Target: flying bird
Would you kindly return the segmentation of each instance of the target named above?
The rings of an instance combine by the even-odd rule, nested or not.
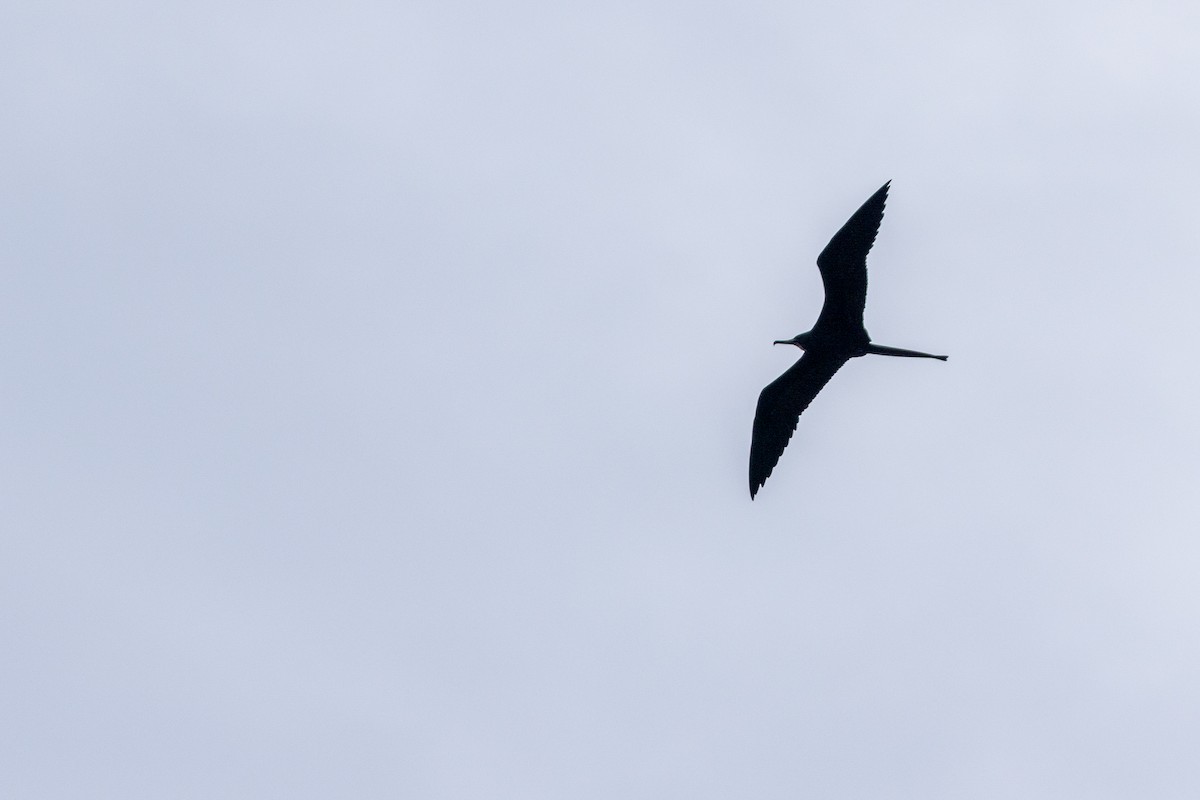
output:
[[[947,360],[947,356],[883,346],[872,343],[863,323],[867,286],[866,257],[873,245],[882,220],[890,180],[871,196],[837,232],[817,258],[825,295],[823,306],[814,328],[789,340],[777,340],[773,344],[791,344],[804,351],[800,359],[777,379],[764,388],[759,397],[754,420],[749,465],[749,486],[752,499],[771,474],[794,432],[800,415],[837,371],[852,358],[870,354]]]

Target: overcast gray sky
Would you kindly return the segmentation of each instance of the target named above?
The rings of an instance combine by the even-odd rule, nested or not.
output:
[[[0,15],[0,377],[0,795],[15,798],[546,798],[1189,798],[1200,794],[1200,387],[1198,383],[1200,12],[1194,2],[530,2],[116,3],[20,2]],[[950,362],[856,359],[818,397],[758,500],[747,497],[746,464],[756,394],[798,355],[770,343],[810,328],[822,301],[814,257],[845,218],[888,178],[892,197],[871,259],[867,327],[880,343],[950,354]]]

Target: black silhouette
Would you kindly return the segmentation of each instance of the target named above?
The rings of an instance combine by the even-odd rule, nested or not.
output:
[[[883,216],[890,180],[868,199],[837,232],[817,258],[825,293],[824,303],[815,327],[788,340],[776,340],[774,344],[793,344],[805,352],[796,363],[760,393],[754,421],[749,466],[749,486],[752,499],[772,472],[791,437],[801,414],[830,379],[849,359],[868,354],[939,359],[945,361],[948,357],[872,344],[863,323],[867,286],[866,257],[873,244]]]

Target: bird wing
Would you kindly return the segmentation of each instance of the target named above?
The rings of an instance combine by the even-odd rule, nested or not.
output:
[[[749,484],[752,498],[770,475],[791,438],[801,414],[841,366],[845,364],[849,357],[827,352],[807,351],[798,361],[778,378],[763,389],[758,400],[753,427],[749,466]]]
[[[849,327],[856,331],[862,329],[867,287],[866,257],[872,247],[881,223],[890,180],[871,196],[850,218],[833,237],[817,258],[817,262],[824,286],[825,296],[823,307],[814,329],[836,329]]]

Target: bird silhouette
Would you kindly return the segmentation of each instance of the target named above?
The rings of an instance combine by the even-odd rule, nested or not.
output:
[[[773,344],[792,344],[805,351],[795,364],[762,390],[758,400],[753,428],[749,465],[749,487],[752,500],[771,474],[794,432],[800,415],[837,371],[850,359],[869,354],[947,360],[947,356],[883,346],[872,343],[863,323],[867,286],[866,257],[872,247],[881,223],[890,180],[871,196],[837,232],[816,259],[826,294],[821,312],[813,328],[788,340],[777,340]]]

